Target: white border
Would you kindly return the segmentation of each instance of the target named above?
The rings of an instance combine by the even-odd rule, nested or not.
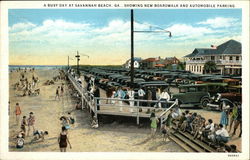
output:
[[[43,1],[45,2],[37,1],[12,1],[8,2],[4,0],[1,4],[1,42],[0,66],[1,70],[0,75],[0,99],[1,97],[0,104],[1,109],[0,112],[0,127],[1,125],[0,134],[0,159],[125,159],[142,159],[146,160],[157,159],[201,159],[205,160],[218,159],[249,159],[249,122],[249,98],[249,16],[249,5],[248,1],[177,1],[117,1],[119,2],[111,1],[62,1]],[[236,8],[242,8],[242,40],[243,72],[242,76],[243,80],[243,122],[242,145],[242,153],[237,154],[239,157],[228,157],[228,153],[167,153],[129,152],[78,152],[74,153],[70,152],[66,153],[54,152],[8,152],[8,94],[8,30],[8,9],[37,9],[41,9],[45,3],[62,4],[88,3],[93,4],[108,4],[106,3],[115,4],[147,4],[151,3],[154,4],[158,3],[183,4],[234,4]],[[173,7],[171,8],[148,8],[151,9],[177,9]],[[186,8],[188,9],[213,9],[211,8]],[[70,7],[55,7],[59,9],[74,8]],[[146,9],[146,7],[139,7],[136,9]],[[81,7],[76,9],[85,9]],[[87,8],[91,10],[95,8]],[[217,8],[220,9],[227,9],[225,8]],[[56,9],[54,7],[50,9]],[[121,8],[115,8],[118,9],[123,9]],[[184,8],[178,8],[181,9],[186,9]],[[110,7],[106,9],[111,9]],[[131,8],[123,8],[127,9]]]

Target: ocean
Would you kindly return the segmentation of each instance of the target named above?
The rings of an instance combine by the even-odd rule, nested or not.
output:
[[[47,69],[45,70],[50,69],[60,69],[65,68],[68,66],[66,65],[9,65],[9,70],[14,70],[19,68],[21,69],[25,69],[25,68],[29,69],[33,68],[38,69]]]

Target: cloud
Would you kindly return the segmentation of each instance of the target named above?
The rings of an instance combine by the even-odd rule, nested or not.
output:
[[[33,28],[37,26],[36,25],[30,22],[25,22],[27,23],[19,23],[15,24],[11,27],[9,27],[9,31],[12,32],[17,32],[25,30],[28,30]]]
[[[187,37],[193,37],[202,36],[206,34],[210,34],[215,32],[215,31],[209,28],[205,27],[195,27],[191,25],[183,24],[175,24],[167,28],[167,30],[171,31],[174,37],[175,36],[180,37],[178,36]]]
[[[208,25],[213,28],[225,28],[230,27],[234,25],[238,22],[238,19],[234,18],[233,18],[218,17],[211,19],[208,19],[205,21],[198,22],[197,24],[206,25]]]
[[[109,63],[118,63],[116,59],[121,59],[130,54],[130,21],[125,21],[121,19],[115,19],[103,26],[97,26],[96,24],[84,22],[72,22],[61,19],[52,20],[48,19],[39,24],[34,24],[30,22],[17,23],[9,27],[10,51],[12,55],[17,53],[22,54],[28,53],[36,55],[46,56],[49,62],[52,55],[56,54],[62,56],[62,57],[78,50],[82,53],[88,54],[92,57],[96,57],[97,59],[103,56],[99,63],[104,63],[104,59]],[[172,38],[168,38],[168,33],[156,32],[158,33],[135,33],[134,38],[135,52],[138,56],[147,57],[158,55],[164,57],[168,54],[173,54],[173,52],[178,55],[184,55],[193,50],[193,48],[214,44],[216,39],[233,39],[231,37],[240,35],[240,32],[234,32],[234,36],[228,29],[215,28],[210,26],[203,26],[209,19],[197,25],[198,24],[181,24],[183,23],[173,24],[165,29],[171,31],[173,36]],[[160,30],[156,28],[149,28],[155,24],[150,24],[146,22],[141,23],[135,22],[135,30],[139,31]],[[103,55],[109,55],[106,59]],[[94,61],[93,63],[98,63]]]

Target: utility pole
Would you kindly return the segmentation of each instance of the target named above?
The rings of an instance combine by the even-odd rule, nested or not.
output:
[[[131,61],[130,65],[130,69],[132,70],[130,70],[131,82],[130,87],[133,87],[134,79],[134,22],[133,9],[131,9],[131,58],[130,63]]]
[[[77,59],[77,74],[79,75],[80,74],[79,70],[79,66],[80,56],[78,51],[77,50],[77,55],[75,56]]]
[[[68,57],[68,71],[69,69],[69,55]]]

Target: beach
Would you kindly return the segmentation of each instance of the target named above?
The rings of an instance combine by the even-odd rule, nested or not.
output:
[[[40,95],[32,97],[29,96],[21,97],[22,92],[14,90],[13,84],[15,84],[20,78],[20,72],[10,72],[10,79],[9,87],[10,93],[10,106],[9,129],[9,151],[34,152],[60,152],[57,139],[61,130],[61,124],[59,119],[62,115],[66,115],[69,111],[76,119],[75,125],[69,131],[69,139],[73,149],[67,148],[67,152],[184,152],[183,149],[173,142],[168,140],[165,142],[162,141],[161,133],[159,131],[155,139],[149,139],[150,133],[150,127],[148,126],[138,127],[135,122],[133,123],[121,123],[117,122],[107,123],[100,123],[100,127],[97,129],[92,129],[90,124],[91,122],[91,117],[87,110],[75,110],[76,101],[72,99],[68,92],[68,86],[65,84],[65,93],[61,100],[55,100],[56,88],[66,81],[60,80],[53,85],[43,85],[45,81],[50,80],[55,76],[59,75],[58,70],[54,69],[48,70],[37,70],[33,73],[29,72],[25,73],[29,81],[34,73],[35,78],[38,76],[40,81],[37,88],[40,88]],[[25,144],[23,149],[16,149],[15,145],[16,135],[20,131],[21,117],[24,116],[28,116],[30,112],[33,112],[35,117],[35,128],[39,130],[49,131],[49,135],[45,137],[45,142],[37,142],[31,143],[32,136],[25,138]],[[14,112],[17,101],[21,107],[22,114],[18,125],[17,126]]]

